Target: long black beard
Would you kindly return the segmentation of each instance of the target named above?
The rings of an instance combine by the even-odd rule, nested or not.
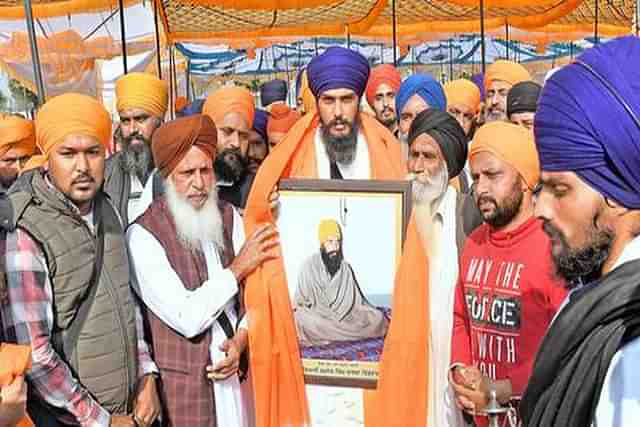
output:
[[[130,142],[133,138],[122,139],[122,167],[125,173],[137,176],[144,185],[155,166],[151,149],[150,142],[139,135],[135,135],[135,139],[142,139],[144,142],[133,145]]]
[[[224,149],[216,158],[214,165],[214,170],[218,180],[234,183],[239,182],[247,173],[247,162],[241,153],[239,149],[232,149]]]
[[[524,198],[524,194],[520,188],[520,183],[516,180],[512,189],[509,197],[505,198],[502,204],[498,204],[496,200],[487,196],[483,196],[478,199],[478,206],[482,200],[487,200],[494,204],[495,208],[494,212],[489,216],[483,218],[486,223],[497,229],[501,228],[509,224],[516,216],[519,212]]]
[[[347,135],[343,137],[336,137],[330,134],[330,128],[337,122],[333,121],[326,126],[324,125],[320,126],[322,139],[324,143],[327,154],[331,160],[339,163],[348,164],[352,163],[354,161],[356,154],[356,150],[358,130],[357,123],[351,124],[351,132]]]
[[[544,222],[543,227],[546,234],[555,242],[559,243],[561,248],[559,253],[552,253],[552,257],[555,267],[555,272],[558,277],[564,279],[566,282],[565,286],[569,289],[576,287],[582,280],[587,282],[592,281],[598,278],[602,268],[609,256],[615,235],[612,231],[608,230],[598,229],[596,225],[598,215],[597,213],[592,224],[587,231],[589,237],[584,246],[577,248],[571,248],[566,240],[564,235],[547,221]]]
[[[321,247],[320,251],[323,262],[330,276],[333,278],[339,269],[342,263],[343,259],[342,249],[338,250],[335,256],[331,256],[327,253],[325,249]]]

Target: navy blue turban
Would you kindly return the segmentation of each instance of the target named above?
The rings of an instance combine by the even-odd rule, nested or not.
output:
[[[336,89],[352,89],[360,98],[363,94],[369,77],[370,67],[366,58],[358,52],[348,49],[340,47],[330,47],[322,54],[313,58],[309,64],[307,70],[310,90],[317,99],[320,95],[326,91]]]
[[[629,35],[585,51],[575,62],[560,69],[546,83],[539,102],[534,124],[535,138],[542,170],[552,172],[573,171],[598,192],[630,209],[640,209],[640,39]]]
[[[176,112],[176,117],[185,117],[203,113],[202,112],[203,105],[204,103],[204,99],[199,99],[201,100],[196,100],[189,104],[184,108],[182,109],[180,113]]]
[[[257,132],[263,139],[266,144],[268,141],[267,130],[267,126],[269,115],[269,113],[263,110],[255,109],[254,115],[253,130]]]
[[[260,88],[261,103],[264,108],[271,104],[275,102],[285,102],[287,98],[288,88],[286,81],[278,79],[264,83]]]
[[[446,97],[442,85],[430,75],[426,74],[414,74],[405,80],[402,84],[396,96],[396,110],[399,116],[410,98],[414,95],[418,95],[428,104],[430,108],[442,111],[446,111]]]
[[[483,103],[485,99],[485,98],[484,73],[478,73],[471,76],[471,80],[479,89],[481,93],[481,99]]]

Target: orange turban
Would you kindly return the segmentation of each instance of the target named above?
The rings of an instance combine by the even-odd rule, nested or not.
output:
[[[176,98],[174,105],[175,111],[178,112],[182,111],[188,104],[189,103],[187,99],[188,98],[182,97],[184,96],[180,96]]]
[[[297,121],[300,117],[300,114],[284,104],[274,104],[272,107],[270,116],[268,120],[267,129],[267,134],[274,132],[286,133]]]
[[[163,118],[168,107],[168,88],[166,83],[153,75],[146,73],[133,72],[123,76],[117,80],[115,89],[116,93],[117,103],[116,107],[119,112],[130,109],[141,109],[155,116]]]
[[[378,88],[381,84],[387,84],[396,92],[398,91],[401,85],[402,81],[400,73],[392,64],[382,64],[372,69],[366,88],[366,98],[370,106],[373,106],[373,102],[375,101],[375,95]]]
[[[153,134],[151,147],[154,161],[161,175],[166,178],[173,172],[185,156],[191,147],[196,146],[201,149],[213,160],[216,155],[217,133],[216,126],[210,117],[200,114],[180,118],[166,123],[159,127]]]
[[[320,222],[318,230],[318,237],[321,244],[323,244],[331,237],[336,237],[341,240],[341,229],[339,225],[335,220],[331,219],[325,219]]]
[[[250,91],[244,88],[236,86],[230,86],[221,88],[208,95],[202,110],[203,114],[209,116],[218,127],[222,125],[225,115],[229,113],[240,113],[245,119],[249,128],[253,128],[253,123],[255,108],[254,98]]]
[[[0,157],[4,156],[9,150],[13,148],[17,149],[19,156],[31,156],[36,152],[35,137],[35,128],[32,121],[16,116],[8,115],[0,119]]]
[[[302,74],[300,89],[301,96],[303,101],[303,109],[305,114],[309,113],[313,114],[316,110],[316,99],[309,87],[309,86],[306,68]]]
[[[532,132],[520,126],[507,122],[497,121],[485,124],[476,131],[470,148],[469,159],[481,152],[488,152],[510,165],[519,172],[529,188],[533,189],[538,183],[540,175],[540,168],[537,150]]]
[[[35,119],[36,137],[37,146],[47,158],[53,149],[69,135],[79,135],[95,137],[106,149],[109,145],[111,138],[112,122],[109,114],[102,104],[92,97],[76,93],[67,93],[53,98],[44,104],[37,114]]]
[[[506,82],[513,85],[523,81],[527,81],[531,80],[530,73],[521,65],[513,61],[501,60],[497,60],[487,68],[484,83],[486,91],[492,81],[497,80]]]
[[[465,79],[459,79],[451,81],[444,85],[444,90],[448,105],[463,105],[469,108],[474,112],[478,112],[481,101],[481,94],[479,89],[472,81]]]

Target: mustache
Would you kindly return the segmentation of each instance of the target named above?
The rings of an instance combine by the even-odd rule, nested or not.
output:
[[[564,241],[564,235],[555,227],[548,220],[544,219],[546,220],[543,220],[543,230],[545,234],[547,234],[548,237],[553,240],[559,240]]]
[[[497,206],[497,201],[493,198],[489,196],[480,196],[478,199],[477,204],[480,205],[485,202],[487,202],[491,203],[495,206]]]
[[[87,183],[94,183],[95,181],[95,179],[89,175],[87,174],[83,174],[79,176],[72,180],[72,184]]]
[[[349,120],[343,119],[335,119],[329,122],[329,127],[333,127],[339,125],[352,126],[352,124]]]
[[[124,142],[129,145],[132,141],[137,140],[144,141],[142,142],[147,143],[150,141],[141,134],[137,132],[136,132],[124,138]]]

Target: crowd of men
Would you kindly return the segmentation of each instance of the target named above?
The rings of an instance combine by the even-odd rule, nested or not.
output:
[[[241,86],[227,85],[188,105],[182,101],[176,120],[167,120],[168,94],[166,82],[144,73],[129,73],[116,81],[117,127],[100,101],[73,92],[50,98],[32,120],[9,114],[0,118],[0,426],[276,426],[256,412],[266,386],[263,375],[278,348],[259,348],[282,337],[275,329],[295,324],[305,341],[322,343],[327,329],[352,338],[363,331],[310,307],[309,296],[347,291],[323,288],[322,282],[357,290],[349,264],[333,265],[329,255],[339,252],[343,235],[337,222],[322,223],[318,251],[307,263],[310,267],[282,326],[247,298],[274,284],[282,270],[278,234],[272,220],[279,210],[277,184],[281,178],[408,180],[412,183],[413,221],[420,244],[403,249],[422,253],[423,264],[408,268],[428,272],[415,295],[428,295],[428,301],[415,301],[388,321],[361,298],[339,310],[357,311],[378,334],[395,334],[394,317],[425,313],[426,342],[413,342],[416,360],[428,367],[424,390],[410,395],[427,396],[412,416],[426,426],[487,426],[486,408],[492,398],[511,411],[499,421],[528,426],[631,426],[640,416],[640,182],[640,39],[630,36],[599,44],[553,74],[542,86],[534,82],[525,66],[499,59],[479,78],[454,80],[443,85],[427,73],[402,78],[401,71],[388,64],[371,68],[367,59],[355,51],[333,46],[312,60],[296,81],[297,106],[287,106],[288,83],[279,79],[263,84],[258,98]]]

